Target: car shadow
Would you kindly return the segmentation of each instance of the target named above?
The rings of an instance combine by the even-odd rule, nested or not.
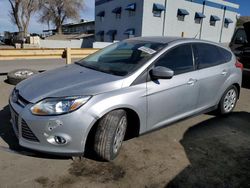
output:
[[[181,145],[183,146],[190,164],[182,171],[170,182],[165,186],[168,188],[190,188],[195,187],[208,188],[212,188],[216,187],[221,188],[250,187],[250,113],[246,112],[235,112],[227,116],[216,117],[200,123],[188,129],[185,133],[181,141]]]
[[[0,136],[3,140],[8,146],[1,146],[0,144],[0,151],[2,151],[24,155],[32,157],[40,158],[53,159],[62,159],[60,160],[68,159],[72,159],[69,157],[52,155],[39,152],[25,148],[20,146],[11,125],[10,121],[11,117],[9,109],[9,106],[5,106],[0,112]]]

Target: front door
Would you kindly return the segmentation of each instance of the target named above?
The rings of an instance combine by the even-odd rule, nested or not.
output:
[[[197,77],[193,60],[192,49],[190,44],[178,46],[172,49],[162,56],[157,60],[154,66],[163,66],[172,69],[175,73],[174,77],[170,79],[164,79],[152,80],[147,83],[147,103],[148,101],[147,123],[148,129],[154,129],[160,127],[184,117],[192,113],[196,108],[197,100],[199,93],[199,88],[196,77]]]

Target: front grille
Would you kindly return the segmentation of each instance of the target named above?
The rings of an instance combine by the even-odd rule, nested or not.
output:
[[[20,95],[18,90],[16,89],[14,89],[12,93],[11,99],[13,103],[15,103],[24,108],[25,106],[29,104],[29,103],[30,102],[25,99]]]
[[[28,103],[29,105],[29,102],[23,98],[19,93],[18,96],[17,104],[22,105],[20,106],[25,107]]]
[[[22,137],[27,140],[35,142],[39,142],[38,138],[37,138],[28,126],[26,122],[25,122],[23,119],[21,123],[22,129]]]
[[[18,114],[14,112],[14,122],[15,120],[14,125],[17,130],[17,133],[19,131],[18,122]]]

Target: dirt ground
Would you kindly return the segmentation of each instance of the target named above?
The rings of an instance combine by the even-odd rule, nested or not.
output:
[[[244,78],[245,82],[241,94],[241,98],[233,114],[223,117],[217,117],[210,115],[201,115],[166,127],[162,129],[146,135],[125,142],[118,158],[114,161],[109,163],[97,161],[90,158],[82,161],[74,161],[68,158],[46,155],[19,147],[9,122],[10,116],[8,106],[8,95],[13,87],[4,82],[5,77],[0,77],[0,149],[0,187],[79,187],[129,187],[156,188],[160,187],[177,188],[187,188],[191,187],[206,188],[225,188],[250,187],[250,77]]]

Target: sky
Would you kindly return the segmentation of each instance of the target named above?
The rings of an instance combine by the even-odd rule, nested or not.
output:
[[[10,4],[9,4],[8,0],[0,0],[0,33],[2,33],[5,31],[17,31],[16,27],[10,20],[9,12],[10,8]],[[81,18],[87,20],[94,20],[94,14],[95,10],[94,5],[95,1],[93,0],[85,0],[85,7],[81,14]],[[48,29],[48,26],[44,24],[37,22],[38,18],[39,15],[35,15],[31,20],[29,30],[32,33],[41,33],[43,29],[44,30]],[[250,16],[250,0],[227,0],[227,1],[235,3],[240,4],[240,6],[239,13],[243,16]]]

